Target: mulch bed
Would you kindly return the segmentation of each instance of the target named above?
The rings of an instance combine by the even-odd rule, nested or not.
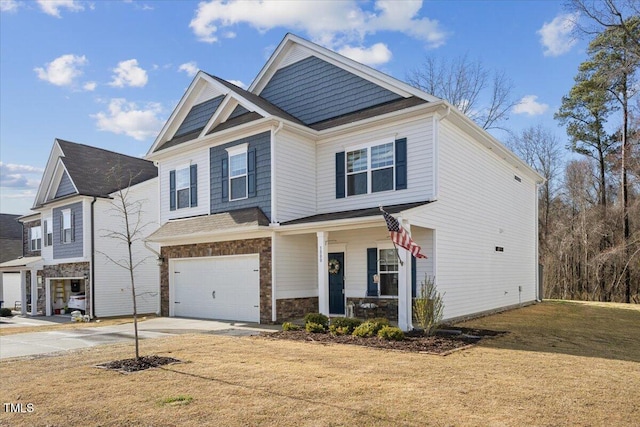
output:
[[[265,333],[261,335],[267,339],[280,339],[328,344],[350,344],[382,349],[443,355],[447,355],[454,351],[469,347],[478,342],[483,338],[501,335],[507,332],[476,329],[458,328],[442,330],[434,336],[425,336],[418,332],[405,333],[405,339],[401,341],[389,341],[376,337],[366,338],[349,335],[335,335],[328,333],[311,333],[304,330],[290,331],[281,331],[273,333]]]
[[[143,356],[136,360],[135,358],[118,360],[97,365],[98,368],[113,370],[125,373],[130,373],[145,370],[151,368],[158,367],[175,363],[180,363],[181,361],[173,358],[154,355],[149,356]]]

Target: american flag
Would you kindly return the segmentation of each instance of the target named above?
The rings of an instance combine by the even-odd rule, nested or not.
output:
[[[428,257],[421,253],[421,247],[415,243],[411,237],[407,232],[400,224],[397,219],[392,216],[382,209],[381,210],[384,216],[391,239],[394,243],[404,248],[417,258],[426,258]]]

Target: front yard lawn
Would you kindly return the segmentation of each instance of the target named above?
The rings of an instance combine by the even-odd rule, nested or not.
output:
[[[33,411],[21,413],[0,412],[0,425],[96,425],[109,426],[296,425],[320,426],[457,425],[635,425],[640,416],[637,394],[640,384],[640,306],[629,309],[564,302],[548,302],[460,324],[465,327],[510,331],[506,335],[481,340],[477,346],[444,356],[383,350],[351,345],[313,343],[250,337],[238,338],[205,334],[184,335],[141,342],[141,354],[173,357],[185,362],[128,374],[94,368],[97,364],[132,357],[133,344],[101,346],[63,355],[1,362],[0,394],[3,402],[33,406]]]

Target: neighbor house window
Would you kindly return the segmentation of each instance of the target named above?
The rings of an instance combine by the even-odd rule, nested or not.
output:
[[[41,249],[42,239],[42,233],[41,226],[37,226],[35,227],[31,227],[30,230],[30,250],[33,251],[37,251]]]
[[[178,209],[190,207],[190,173],[189,166],[181,169],[176,170],[176,191],[177,207]]]
[[[52,240],[53,232],[53,225],[52,218],[46,218],[44,221],[44,246],[52,246],[52,244],[53,238]]]
[[[229,160],[229,201],[243,199],[248,197],[248,158],[247,154],[248,144],[242,144],[231,149],[227,149]]]
[[[384,296],[398,296],[398,257],[395,249],[379,249],[378,267],[379,275],[379,295]]]
[[[62,243],[69,243],[73,241],[73,221],[72,214],[70,209],[66,209],[62,211],[62,216],[61,239]]]
[[[351,196],[391,190],[394,189],[394,142],[388,142],[346,152],[346,182],[347,196]]]

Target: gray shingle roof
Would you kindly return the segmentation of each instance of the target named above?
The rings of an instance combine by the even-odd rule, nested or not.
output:
[[[5,239],[22,239],[22,226],[18,220],[21,215],[7,214],[0,214],[0,238]]]
[[[128,186],[130,176],[133,176],[131,186],[148,180],[157,177],[157,169],[153,163],[149,161],[98,148],[59,139],[57,140],[64,154],[62,161],[80,195],[106,197],[118,189],[118,180]],[[119,168],[120,170],[116,177],[112,176],[114,168]]]

